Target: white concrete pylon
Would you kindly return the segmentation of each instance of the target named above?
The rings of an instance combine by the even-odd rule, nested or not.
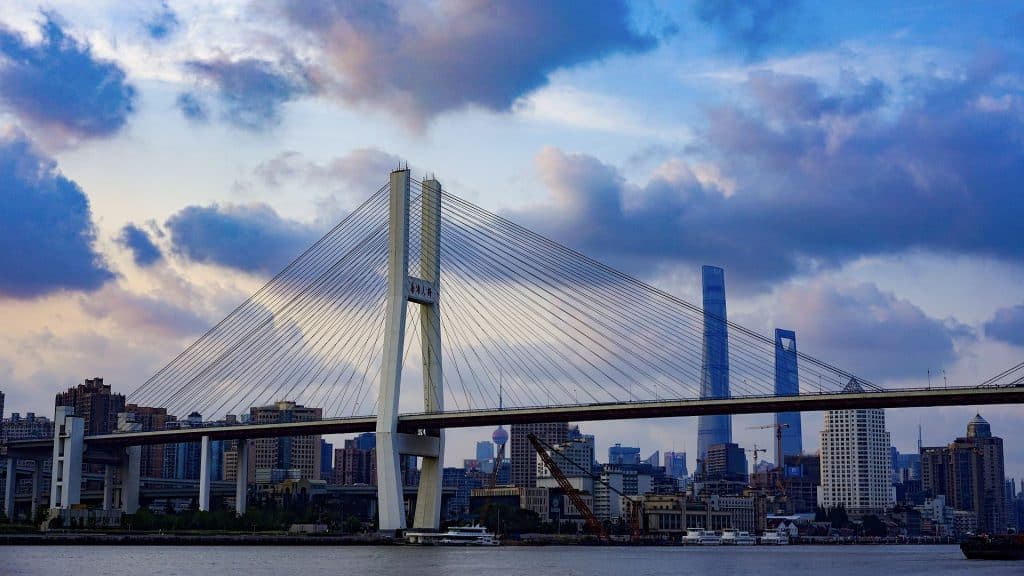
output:
[[[210,459],[211,455],[211,441],[209,436],[202,436],[201,441],[200,474],[199,481],[199,501],[198,506],[200,511],[210,511],[210,499],[211,465]]]
[[[406,528],[403,487],[400,472],[400,457],[403,453],[424,458],[414,522],[416,528],[435,529],[440,528],[441,490],[444,438],[441,430],[425,430],[417,435],[399,433],[397,427],[407,306],[410,301],[421,306],[421,352],[424,364],[424,411],[443,412],[443,376],[441,360],[439,294],[440,284],[440,227],[441,185],[431,178],[423,183],[422,205],[420,278],[408,275],[409,242],[410,174],[406,169],[393,171],[390,176],[388,282],[385,326],[376,429],[376,439],[379,531],[392,534]]]
[[[237,466],[236,483],[235,506],[236,514],[240,516],[244,515],[246,511],[247,497],[249,449],[249,441],[244,439],[239,439],[237,450]]]
[[[30,518],[34,521],[40,520],[37,515],[42,493],[42,483],[43,473],[42,475],[43,460],[37,458],[34,462],[34,467],[32,475],[31,502]]]

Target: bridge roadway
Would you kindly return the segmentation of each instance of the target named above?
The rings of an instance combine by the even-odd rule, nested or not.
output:
[[[715,414],[744,414],[874,408],[892,408],[1024,404],[1024,384],[1012,386],[907,389],[879,392],[805,394],[797,396],[769,396],[714,399],[665,400],[518,408],[404,414],[399,417],[399,429],[410,433],[420,429],[453,428],[566,421],[579,422],[630,419],[697,416]],[[217,440],[366,432],[375,430],[376,416],[355,417],[286,423],[198,428],[86,436],[84,441],[90,449],[132,445],[163,444],[198,441],[204,436]],[[8,451],[33,452],[43,449],[52,449],[52,439],[9,441]]]

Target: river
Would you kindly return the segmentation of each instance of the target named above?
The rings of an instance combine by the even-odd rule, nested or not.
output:
[[[590,576],[594,575],[647,576],[691,574],[713,576],[734,574],[746,576],[796,575],[831,576],[879,576],[891,574],[902,576],[936,576],[940,574],[1024,575],[1024,562],[966,561],[956,546],[898,546],[799,546],[777,547],[530,547],[462,548],[389,546],[296,547],[206,546],[177,547],[165,546],[0,546],[0,574],[7,576],[76,576],[111,575],[156,576],[185,575],[250,576],[407,576],[503,576]]]

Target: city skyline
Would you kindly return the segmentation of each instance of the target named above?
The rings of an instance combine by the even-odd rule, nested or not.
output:
[[[1013,184],[1024,174],[1014,131],[1021,129],[1021,45],[1014,28],[1021,11],[1009,2],[979,8],[918,4],[828,7],[791,3],[754,15],[706,3],[609,3],[585,14],[503,3],[494,14],[466,13],[463,5],[417,3],[406,11],[386,2],[378,20],[314,1],[306,11],[244,0],[211,7],[197,2],[52,2],[43,7],[10,2],[0,9],[0,169],[5,205],[17,207],[0,218],[0,256],[10,273],[0,282],[0,311],[9,322],[0,346],[0,381],[8,411],[51,417],[52,395],[95,375],[128,394],[380,185],[400,160],[436,173],[451,191],[694,303],[701,301],[700,265],[720,266],[729,277],[729,318],[768,336],[781,326],[799,333],[801,350],[885,387],[975,384],[1019,361],[1024,348],[1023,253],[1012,231],[1024,209]],[[588,424],[602,454],[615,441],[656,449],[697,451],[697,418]],[[977,407],[886,411],[895,446],[909,452],[921,423],[929,447],[956,437]],[[772,448],[772,433],[745,430],[772,421],[768,415],[733,417],[733,442]],[[982,407],[981,413],[1005,439],[1022,435],[1020,406]],[[507,63],[490,38],[522,43],[533,29],[550,31],[535,53]],[[817,450],[822,414],[803,414],[804,451]],[[452,432],[451,453],[467,453],[489,430]],[[1024,477],[1024,445],[1007,442],[1006,475]],[[374,26],[410,31],[400,47],[382,44]],[[436,92],[424,78],[444,78],[460,90]],[[524,29],[505,31],[501,19],[520,18]],[[412,65],[428,46],[442,54]],[[462,34],[440,36],[438,22]]]

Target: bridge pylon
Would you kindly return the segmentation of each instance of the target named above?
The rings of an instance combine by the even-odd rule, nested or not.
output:
[[[402,454],[423,457],[413,526],[418,529],[440,529],[444,434],[441,429],[420,430],[418,434],[399,433],[397,429],[407,309],[410,302],[420,306],[421,353],[423,360],[424,412],[443,412],[443,377],[441,357],[440,291],[440,238],[441,184],[431,177],[422,183],[420,230],[420,278],[409,274],[410,171],[401,168],[390,174],[389,229],[386,315],[376,428],[376,444],[379,526],[381,532],[394,534],[406,528],[406,522],[400,463]]]

